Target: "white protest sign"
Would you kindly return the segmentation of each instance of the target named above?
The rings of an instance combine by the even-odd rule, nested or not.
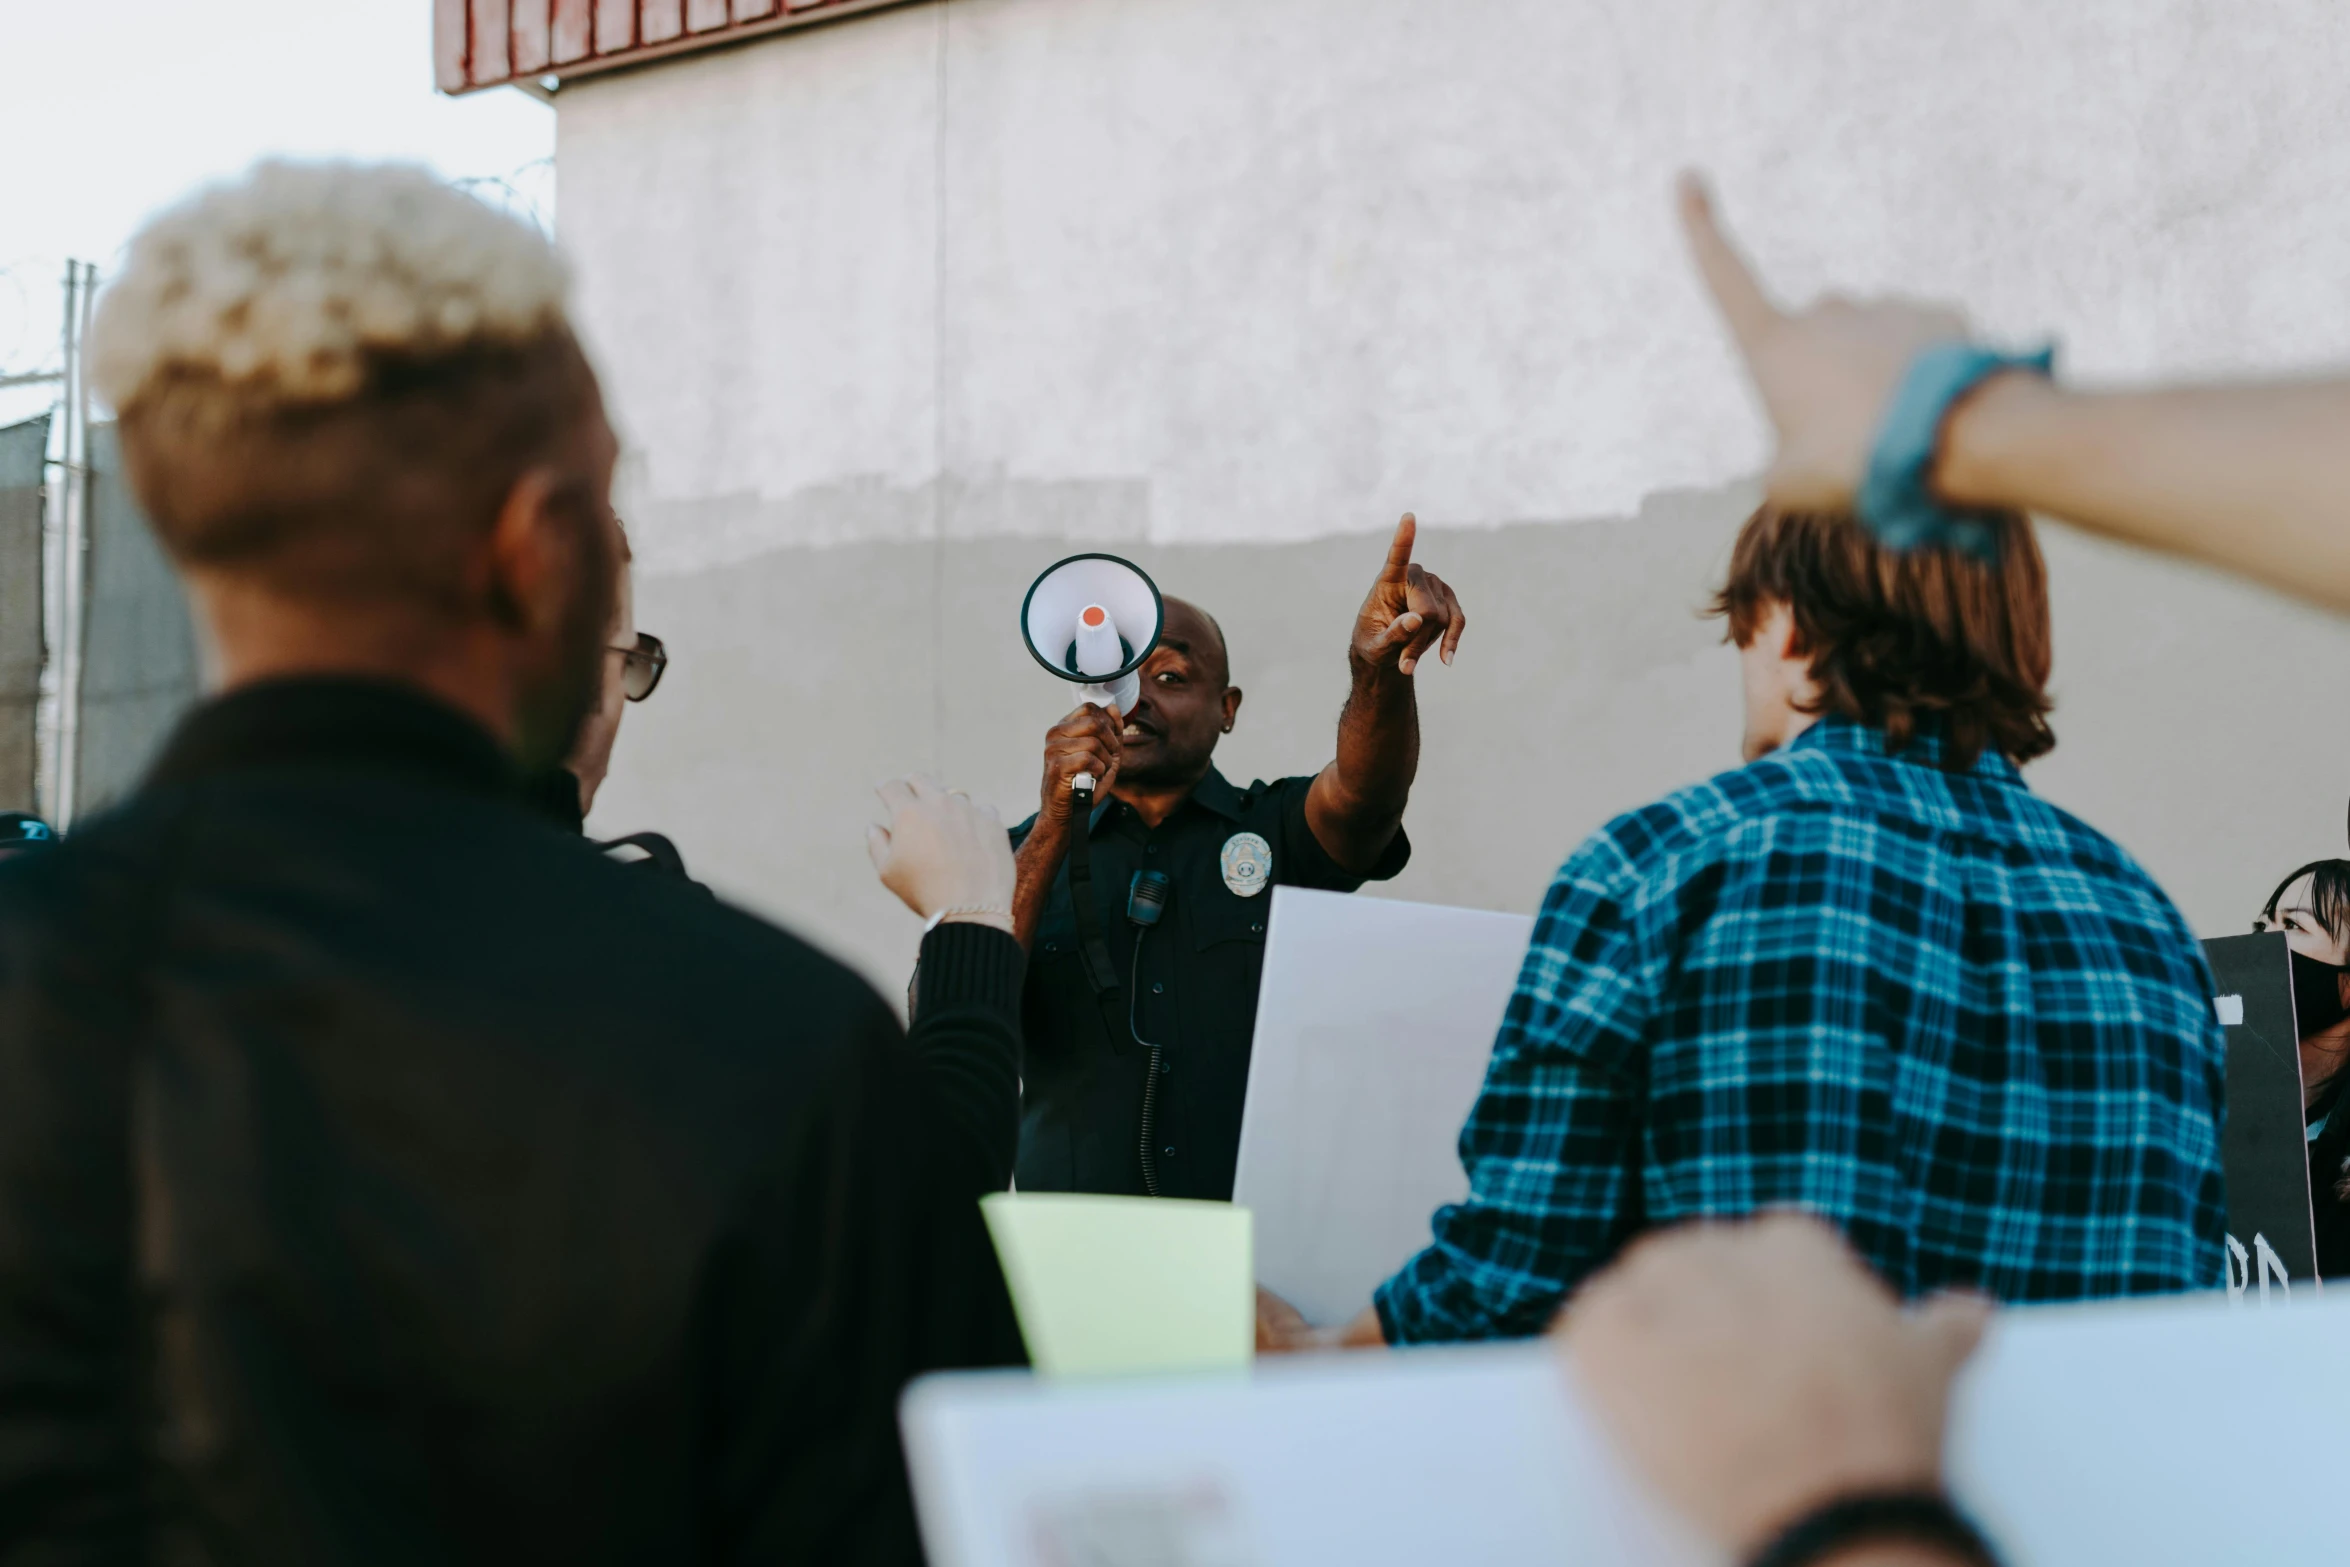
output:
[[[1372,1288],[1429,1241],[1429,1218],[1437,1207],[1467,1194],[1456,1141],[1479,1088],[1532,928],[1531,917],[1278,887],[1273,895],[1233,1200],[1255,1213],[1258,1278],[1319,1324],[1343,1320],[1367,1306]]]
[[[1129,1562],[1209,1567],[1421,1567],[1430,1562],[1686,1567],[1718,1561],[1631,1480],[1582,1411],[1546,1344],[1261,1361],[1255,1376],[1051,1385],[1017,1372],[927,1377],[911,1389],[901,1412],[926,1546],[936,1567],[1110,1567]],[[2217,1291],[2205,1296],[2005,1312],[1958,1386],[1949,1441],[1951,1483],[2015,1567],[2201,1567],[2240,1561],[2295,1567],[2344,1559],[2338,1492],[2340,1411],[2350,1404],[2350,1298],[2230,1311]]]

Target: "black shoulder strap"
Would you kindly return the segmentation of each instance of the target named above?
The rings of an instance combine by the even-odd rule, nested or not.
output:
[[[681,879],[689,879],[681,854],[670,840],[659,832],[643,831],[596,844],[598,849],[609,855],[618,850],[633,848],[643,853],[644,860]]]
[[[1127,1025],[1120,1008],[1121,988],[1107,944],[1093,882],[1089,841],[1095,795],[1091,789],[1072,790],[1071,811],[1072,835],[1066,857],[1073,914],[1083,966],[1090,987],[1099,1006],[1114,1050],[1123,1053],[1128,1047]]]

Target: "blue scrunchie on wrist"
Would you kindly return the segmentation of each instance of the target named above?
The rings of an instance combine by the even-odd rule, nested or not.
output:
[[[2027,354],[2007,355],[1972,343],[1954,342],[1928,347],[1910,363],[1887,408],[1854,503],[1858,517],[1879,541],[1897,550],[1945,545],[1986,559],[1995,553],[1994,533],[1982,514],[1948,507],[1934,497],[1929,482],[1944,420],[1953,405],[1987,377],[2014,368],[2049,375],[2053,367],[2054,345]]]

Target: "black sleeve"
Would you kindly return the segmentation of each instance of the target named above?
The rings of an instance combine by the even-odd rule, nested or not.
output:
[[[940,925],[923,938],[913,999],[914,1016],[907,1042],[929,1076],[943,1133],[952,1137],[968,1157],[955,1178],[968,1193],[1003,1189],[1009,1184],[1017,1153],[1020,1111],[1019,1058],[1021,1034],[1020,1003],[1027,956],[1012,936],[986,925],[956,922]]]
[[[739,1563],[918,1564],[922,1559],[897,1421],[898,1401],[911,1378],[935,1370],[1025,1364],[1022,1342],[954,1126],[946,1124],[935,1070],[909,1049],[878,1002],[795,1125],[780,1129],[771,1163],[742,1193],[701,1291],[705,1386],[711,1414],[708,1451],[698,1463],[711,1510],[710,1560]]]
[[[1275,884],[1351,893],[1366,882],[1390,880],[1407,866],[1412,851],[1406,831],[1400,826],[1368,876],[1354,876],[1334,859],[1315,836],[1306,817],[1306,800],[1314,778],[1308,776],[1283,779],[1265,787],[1268,804],[1276,809],[1279,828],[1274,857],[1273,880]]]
[[[20,862],[0,877],[0,1560],[82,1565],[141,1560],[152,1550],[154,1466],[141,1441],[150,1429],[128,1412],[141,1408],[135,1239],[129,1042],[143,1032],[146,987],[124,983],[117,941],[145,924],[134,900],[30,897],[33,867]],[[62,861],[68,850],[41,851]]]

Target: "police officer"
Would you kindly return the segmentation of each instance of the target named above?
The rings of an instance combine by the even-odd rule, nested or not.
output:
[[[1019,870],[1014,921],[1031,957],[1025,1003],[1024,1115],[1016,1182],[1020,1188],[1229,1200],[1232,1189],[1272,884],[1346,891],[1399,873],[1410,853],[1401,825],[1420,746],[1412,674],[1432,648],[1449,664],[1466,624],[1455,594],[1411,559],[1416,523],[1406,514],[1354,626],[1349,652],[1352,688],[1339,722],[1336,759],[1318,773],[1237,788],[1213,767],[1213,750],[1242,707],[1220,627],[1198,606],[1168,598],[1161,642],[1139,672],[1143,688],[1130,713],[1084,705],[1048,732],[1040,812],[1013,832]],[[1065,862],[1072,833],[1087,829],[1095,897],[1119,988],[1099,993],[1083,959]],[[1088,824],[1072,822],[1071,781],[1081,773],[1098,780],[1098,803]],[[1138,877],[1164,880],[1135,898]]]

